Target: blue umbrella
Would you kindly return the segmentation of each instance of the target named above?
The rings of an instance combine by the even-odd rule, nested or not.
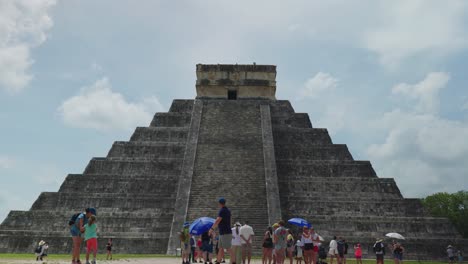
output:
[[[309,222],[304,219],[300,218],[292,218],[288,220],[288,223],[302,227],[306,226],[310,228],[312,226]]]
[[[215,219],[208,217],[201,217],[192,222],[192,224],[190,224],[189,231],[190,234],[195,235],[200,235],[204,233],[205,232],[209,231],[209,230],[213,225],[215,221]]]

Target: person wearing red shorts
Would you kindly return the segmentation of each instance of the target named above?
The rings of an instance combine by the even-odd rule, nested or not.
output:
[[[89,260],[89,256],[92,251],[93,255],[93,259],[92,264],[96,264],[97,246],[97,233],[96,218],[93,214],[89,219],[87,224],[84,226],[85,232],[84,231],[85,236],[86,248],[87,248],[86,253],[86,264],[90,264]]]

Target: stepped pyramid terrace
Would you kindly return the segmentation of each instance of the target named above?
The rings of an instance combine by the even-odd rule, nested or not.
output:
[[[404,242],[406,259],[439,259],[445,257],[445,248],[449,244],[468,249],[468,240],[464,240],[447,218],[430,217],[424,210],[419,200],[403,198],[394,179],[378,177],[369,161],[354,160],[346,145],[333,143],[326,128],[315,128],[306,113],[296,113],[289,101],[276,99],[276,65],[211,65],[197,64],[196,69],[196,85],[197,97],[193,99],[174,100],[167,113],[156,113],[148,127],[137,127],[128,142],[117,141],[113,144],[106,157],[92,157],[82,174],[68,174],[57,192],[42,192],[28,211],[11,211],[0,227],[0,252],[18,252],[31,253],[35,243],[42,239],[48,241],[54,252],[70,253],[72,242],[67,223],[71,215],[88,207],[95,207],[98,213],[100,244],[105,245],[108,238],[113,238],[115,253],[145,253],[174,254],[179,244],[177,233],[185,222],[204,216],[217,217],[217,197],[225,196],[234,221],[249,221],[257,235],[255,252],[260,253],[261,242],[259,238],[266,228],[279,220],[300,217],[310,220],[319,234],[329,241],[333,235],[344,236],[350,245],[359,241],[363,246],[363,255],[371,257],[374,240],[389,232],[398,232],[407,238]]]

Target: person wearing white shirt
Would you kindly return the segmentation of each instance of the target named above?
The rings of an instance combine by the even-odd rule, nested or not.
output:
[[[339,259],[337,246],[336,235],[335,237],[334,235],[333,240],[331,240],[329,246],[330,264],[333,264],[333,259],[336,255],[337,259],[337,263],[339,263]]]
[[[252,250],[252,246],[254,234],[253,229],[250,225],[249,227],[247,220],[244,224],[240,229],[240,233],[242,248],[242,263],[245,264],[247,258],[248,262],[246,263],[250,264],[251,260]]]
[[[231,263],[237,263],[237,261],[241,261],[242,253],[241,247],[242,245],[241,241],[240,230],[241,224],[237,222],[236,222],[233,228],[232,229],[232,238],[231,247],[232,245],[231,251],[232,249]]]

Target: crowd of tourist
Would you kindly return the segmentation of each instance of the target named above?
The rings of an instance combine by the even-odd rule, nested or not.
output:
[[[252,249],[254,241],[254,231],[247,221],[242,224],[238,222],[231,226],[231,213],[227,206],[225,198],[219,198],[218,203],[220,208],[216,220],[209,230],[198,236],[192,236],[189,231],[190,223],[186,222],[180,235],[182,254],[182,264],[198,263],[213,264],[225,263],[225,252],[229,254],[231,264],[250,264],[252,255]],[[271,226],[267,227],[258,243],[262,244],[262,264],[282,264],[286,263],[293,264],[317,264],[327,264],[326,260],[329,256],[329,264],[346,264],[349,245],[344,238],[334,236],[330,242],[327,250],[322,237],[317,234],[311,225],[305,225],[296,233],[291,229],[286,229],[284,220],[281,220]],[[81,242],[86,242],[86,264],[96,264],[97,246],[97,238],[96,209],[87,207],[84,212],[73,215],[69,222],[73,242],[72,251],[72,264],[81,264],[80,257]],[[405,250],[401,243],[393,241],[388,247],[393,257],[395,264],[403,264],[403,257]],[[376,257],[376,264],[384,264],[384,257],[386,253],[386,247],[382,239],[378,239],[371,248]],[[447,249],[447,255],[450,264],[463,262],[463,253],[449,245]],[[35,250],[36,260],[42,260],[46,257],[49,246],[47,242],[40,240]],[[358,243],[353,246],[356,264],[362,264],[362,245]],[[107,255],[106,259],[112,259],[112,239],[109,240],[106,246]],[[90,253],[93,257],[93,261],[89,262]]]
[[[246,220],[243,224],[237,222],[231,227],[231,212],[227,207],[225,198],[220,198],[218,202],[220,207],[217,219],[210,229],[197,237],[189,235],[189,223],[185,223],[183,229],[180,233],[181,246],[182,250],[182,264],[195,263],[225,263],[225,251],[230,255],[230,263],[246,263],[250,264],[252,255],[252,246],[254,239],[254,234],[253,229]]]
[[[286,229],[284,220],[281,220],[271,226],[267,227],[261,239],[257,242],[262,244],[262,264],[282,264],[286,263],[293,264],[327,264],[327,258],[330,264],[346,264],[349,246],[345,239],[340,236],[334,236],[327,246],[311,225],[304,226],[296,233],[291,229]],[[242,225],[238,222],[231,226],[231,212],[227,207],[225,198],[220,198],[218,202],[220,209],[216,220],[211,229],[198,237],[190,235],[188,231],[189,223],[186,224],[183,232],[187,238],[182,242],[183,256],[182,264],[196,263],[217,264],[225,262],[224,253],[229,253],[231,264],[250,264],[254,234],[252,227],[247,222]],[[375,254],[376,264],[384,264],[384,256],[389,251],[396,264],[403,264],[403,257],[405,250],[400,242],[394,241],[386,246],[383,239],[377,239],[368,254]],[[363,249],[360,243],[353,244],[355,264],[362,264]],[[450,245],[447,249],[450,264],[454,263],[456,253]],[[459,259],[463,259],[461,251],[457,252]]]

